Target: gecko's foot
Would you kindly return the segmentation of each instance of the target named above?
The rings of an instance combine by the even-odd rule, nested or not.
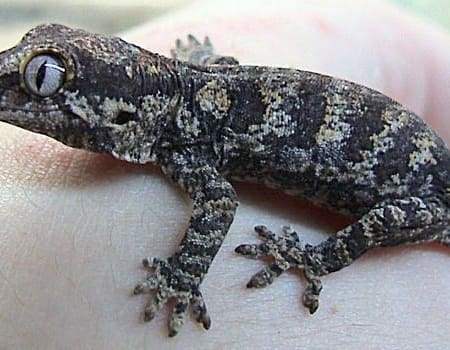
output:
[[[194,57],[205,57],[213,55],[213,47],[209,38],[210,37],[205,37],[203,44],[192,35],[190,33],[187,37],[187,43],[184,43],[181,39],[177,39],[175,43],[175,48],[171,50],[171,54],[173,58],[184,61],[190,61]]]
[[[230,56],[221,56],[214,53],[213,45],[211,43],[210,39],[206,36],[203,43],[196,39],[193,35],[189,34],[187,37],[187,41],[186,45],[181,39],[177,39],[175,43],[175,48],[171,50],[171,56],[176,59],[199,65],[207,65],[216,64],[235,65],[239,62],[234,58]]]
[[[311,265],[311,256],[309,253],[313,248],[309,245],[303,248],[296,232],[289,227],[283,227],[283,234],[278,237],[264,226],[256,226],[255,230],[264,243],[256,244],[244,244],[239,246],[234,250],[240,254],[252,258],[272,257],[274,261],[266,267],[254,275],[247,284],[247,288],[259,288],[264,287],[272,283],[276,277],[280,276],[285,271],[292,267],[297,268],[303,271],[308,283],[303,296],[303,303],[309,310],[311,314],[315,312],[319,305],[319,295],[322,288],[318,273],[314,271]]]
[[[136,286],[134,290],[134,294],[149,293],[154,290],[155,294],[146,306],[144,310],[144,321],[148,322],[152,320],[156,314],[169,299],[175,299],[175,305],[169,323],[169,336],[173,337],[178,333],[184,322],[189,304],[191,304],[195,320],[202,324],[205,329],[209,329],[211,323],[203,297],[199,289],[199,281],[194,277],[174,266],[172,258],[165,260],[155,259],[144,259],[143,262],[144,267],[151,269],[147,276],[146,280]]]

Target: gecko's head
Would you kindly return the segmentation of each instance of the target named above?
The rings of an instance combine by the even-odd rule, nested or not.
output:
[[[142,50],[117,38],[107,37],[69,28],[61,25],[41,25],[28,32],[18,45],[0,54],[0,120],[34,132],[45,134],[70,146],[89,149],[93,151],[110,153],[120,158],[136,162],[152,161],[152,148],[157,137],[153,127],[157,117],[151,113],[144,118],[142,116],[146,109],[155,110],[145,104],[154,103],[152,97],[160,93],[151,87],[151,75],[141,72],[139,63],[144,54]],[[147,84],[147,96],[141,96],[139,92],[144,91],[143,84]],[[156,60],[161,58],[155,55]]]

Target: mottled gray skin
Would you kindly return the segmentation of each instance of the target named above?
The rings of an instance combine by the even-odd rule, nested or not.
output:
[[[173,53],[177,59],[166,58],[115,38],[92,34],[58,25],[42,25],[28,32],[18,45],[0,54],[0,120],[52,137],[70,146],[111,154],[117,158],[136,163],[155,163],[192,198],[194,205],[188,229],[176,253],[166,260],[144,260],[144,265],[152,268],[146,280],[135,287],[135,294],[156,290],[144,312],[145,321],[151,320],[170,297],[176,300],[169,326],[169,335],[176,335],[183,322],[190,303],[196,320],[209,329],[210,319],[199,287],[233,220],[237,205],[236,192],[228,181],[233,179],[262,183],[354,217],[355,222],[317,246],[302,246],[296,233],[287,227],[279,238],[263,226],[255,227],[264,243],[238,246],[236,252],[252,257],[273,256],[273,262],[250,280],[248,287],[263,287],[291,266],[304,271],[308,284],[302,301],[312,314],[317,308],[321,285],[319,277],[347,266],[371,247],[434,241],[450,246],[450,152],[446,145],[420,118],[389,98],[371,89],[331,77],[298,70],[238,65],[234,58],[215,55],[208,39],[202,45],[190,36],[186,47],[179,41]],[[50,67],[41,68],[31,79],[23,75],[31,57],[44,53],[60,59],[64,70],[56,90],[45,97],[31,90],[29,86],[45,86],[57,72]]]

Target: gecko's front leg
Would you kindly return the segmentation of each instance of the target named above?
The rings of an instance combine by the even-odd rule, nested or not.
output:
[[[172,150],[161,157],[161,165],[164,173],[185,190],[193,200],[193,209],[188,229],[176,253],[166,260],[154,259],[145,259],[143,263],[152,270],[144,281],[135,287],[134,293],[138,294],[146,292],[155,291],[155,295],[145,307],[144,316],[145,321],[150,321],[161,307],[171,298],[175,299],[175,304],[169,324],[169,336],[175,336],[183,324],[189,303],[192,306],[194,317],[207,330],[210,326],[210,318],[199,287],[223,241],[233,220],[237,205],[235,189],[220,175],[217,170],[200,156],[191,151],[176,151]]]

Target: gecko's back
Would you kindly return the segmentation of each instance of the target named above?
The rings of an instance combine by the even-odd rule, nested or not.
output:
[[[232,96],[230,112],[231,118],[224,148],[230,150],[226,162],[226,171],[232,178],[260,182],[306,198],[320,205],[358,216],[386,198],[401,198],[407,195],[429,196],[442,189],[450,188],[450,181],[447,176],[450,165],[450,153],[443,140],[417,116],[386,96],[368,88],[349,82],[309,72],[287,69],[238,66],[230,70],[230,91],[236,91]],[[224,69],[213,67],[210,72]]]

